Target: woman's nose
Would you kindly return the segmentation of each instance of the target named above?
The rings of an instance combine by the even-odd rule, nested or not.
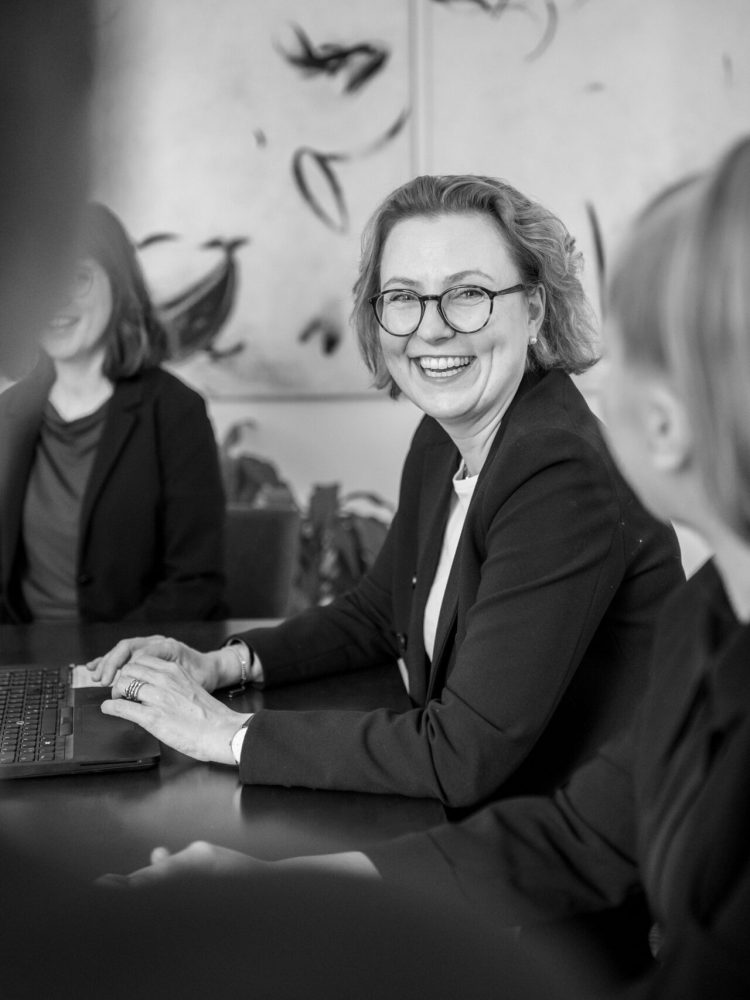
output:
[[[417,333],[425,341],[431,343],[454,337],[457,333],[446,322],[441,314],[436,301],[430,300],[425,303],[425,311]]]

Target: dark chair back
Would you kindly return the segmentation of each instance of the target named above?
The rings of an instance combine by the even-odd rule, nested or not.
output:
[[[282,617],[288,613],[292,582],[299,549],[300,516],[297,510],[290,508],[257,508],[246,505],[230,503],[227,507],[225,543],[225,561],[226,583],[225,600],[229,618],[271,618]]]

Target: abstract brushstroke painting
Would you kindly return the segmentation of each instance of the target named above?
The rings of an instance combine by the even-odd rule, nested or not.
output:
[[[301,27],[293,23],[292,27],[297,43],[296,51],[287,49],[276,42],[276,47],[285,60],[305,76],[312,77],[320,75],[344,77],[343,93],[354,94],[383,69],[389,57],[389,50],[384,44],[368,41],[346,45],[327,41],[316,46]]]
[[[167,362],[183,362],[200,351],[215,361],[234,356],[245,348],[242,342],[218,350],[214,342],[222,331],[234,308],[239,281],[236,254],[239,248],[251,242],[245,237],[228,238],[214,237],[201,244],[201,250],[221,250],[221,259],[209,271],[165,298],[154,296],[155,311],[167,334]],[[148,235],[136,243],[136,248],[140,253],[159,244],[172,243],[180,238],[176,233],[161,232]],[[143,258],[144,270],[148,273],[148,254]]]
[[[329,228],[335,232],[345,233],[349,227],[349,215],[346,198],[335,164],[341,163],[374,155],[382,149],[398,135],[408,120],[409,112],[403,111],[385,133],[358,151],[348,152],[324,153],[308,147],[302,147],[295,151],[292,160],[292,174],[301,197],[315,215]]]
[[[476,0],[433,0],[433,2],[447,7],[462,8],[470,7],[478,10],[497,20],[508,11],[523,13],[533,18],[537,17],[539,8],[541,8],[542,34],[533,49],[526,54],[525,59],[530,62],[538,58],[548,49],[554,38],[557,31],[559,19],[558,4],[552,0],[525,0]]]
[[[368,393],[369,380],[348,322],[363,226],[385,194],[419,172],[480,173],[504,177],[560,214],[585,254],[584,285],[595,305],[600,298],[607,249],[646,196],[680,171],[701,168],[706,157],[746,130],[750,91],[745,39],[750,17],[746,0],[694,1],[685,15],[685,0],[659,0],[658,5],[620,0],[383,0],[376,3],[324,0],[99,0],[98,41],[102,48],[97,95],[95,195],[115,209],[132,232],[153,234],[141,250],[147,277],[170,328],[171,351],[178,372],[209,396],[281,398]],[[253,234],[250,246],[232,246],[234,234]]]

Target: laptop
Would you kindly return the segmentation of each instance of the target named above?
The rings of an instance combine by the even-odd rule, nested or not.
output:
[[[102,714],[100,704],[110,697],[110,687],[76,685],[82,669],[71,666],[10,665],[0,667],[0,779],[137,769],[155,766],[160,757],[159,742],[136,723]]]

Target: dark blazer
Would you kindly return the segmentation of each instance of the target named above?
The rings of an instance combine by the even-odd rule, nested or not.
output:
[[[605,910],[644,890],[663,941],[651,973],[633,994],[668,1000],[750,997],[750,793],[750,624],[737,622],[713,563],[708,563],[666,603],[654,643],[652,681],[636,721],[622,738],[609,744],[554,797],[509,800],[486,808],[470,820],[406,838],[369,852],[385,877],[410,878],[455,889],[508,924],[527,923]]]
[[[553,373],[526,375],[495,437],[471,501],[441,610],[433,662],[428,663],[422,639],[424,609],[437,565],[459,453],[450,439],[432,418],[421,421],[405,463],[398,510],[375,566],[355,590],[326,607],[309,610],[275,629],[254,630],[244,637],[260,655],[268,684],[405,659],[414,709],[406,712],[257,712],[246,733],[240,767],[242,781],[435,797],[452,806],[468,806],[495,794],[549,789],[627,720],[645,683],[647,655],[654,619],[664,597],[683,577],[675,534],[648,515],[620,476],[603,441],[597,421],[568,375]]]
[[[201,396],[178,379],[161,369],[149,369],[115,384],[81,509],[77,580],[80,617],[87,621],[133,619],[170,621],[210,617],[220,612],[223,587],[223,534],[224,500],[214,435]],[[19,586],[24,562],[22,515],[26,486],[34,459],[41,420],[53,377],[47,367],[38,370],[0,395],[0,618],[20,623],[31,618]]]

